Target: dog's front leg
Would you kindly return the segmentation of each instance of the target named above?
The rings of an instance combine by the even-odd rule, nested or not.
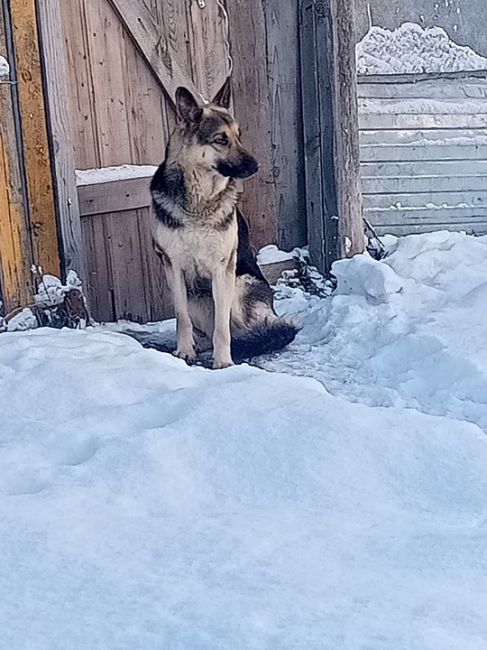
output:
[[[233,365],[231,354],[231,332],[230,328],[231,316],[231,310],[235,287],[236,252],[233,252],[230,261],[217,269],[212,278],[212,289],[215,308],[215,318],[213,338],[213,368],[220,369]]]
[[[187,289],[184,276],[183,271],[172,264],[166,268],[166,276],[172,293],[177,323],[177,348],[174,355],[185,360],[186,362],[191,363],[196,360],[195,343],[192,323],[190,318],[188,304]]]

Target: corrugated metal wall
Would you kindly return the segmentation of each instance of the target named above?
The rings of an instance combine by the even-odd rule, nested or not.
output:
[[[477,234],[487,234],[487,76],[479,73],[474,76],[400,76],[362,79],[359,88],[362,181],[365,215],[380,233],[405,234],[439,229],[462,230]]]

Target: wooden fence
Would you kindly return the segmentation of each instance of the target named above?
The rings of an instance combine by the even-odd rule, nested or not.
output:
[[[126,164],[159,164],[176,119],[172,100],[177,85],[184,85],[211,99],[232,70],[234,111],[243,131],[245,143],[261,162],[260,174],[246,184],[242,207],[249,221],[254,247],[276,242],[288,249],[306,242],[306,226],[297,7],[276,1],[236,0],[225,13],[221,0],[163,0],[79,0],[58,5],[67,88],[73,163],[78,170]],[[132,202],[144,181],[121,181],[108,187],[89,185],[79,189],[79,216],[91,304],[95,317],[105,320],[127,317],[143,320],[160,318],[169,314],[170,305],[158,260],[152,253],[149,228],[150,216],[148,193]]]
[[[335,257],[344,253],[345,242],[352,243],[347,252],[361,248],[362,234],[347,231],[351,213],[360,221],[356,168],[353,33],[350,7],[337,0],[231,0],[1,0],[0,53],[8,53],[13,74],[1,87],[0,146],[0,273],[4,303],[9,308],[28,302],[32,292],[31,264],[41,265],[45,271],[57,274],[74,268],[87,283],[93,315],[100,320],[131,318],[142,321],[162,318],[171,312],[164,278],[150,241],[150,203],[147,178],[77,187],[75,171],[121,165],[159,165],[175,122],[174,99],[176,88],[182,85],[209,100],[231,73],[233,84],[233,110],[241,126],[245,143],[262,164],[258,175],[247,182],[241,206],[248,219],[254,248],[274,242],[287,249],[306,243],[309,238],[317,263],[327,269]],[[313,52],[313,65],[305,58],[306,50]],[[321,109],[317,117],[313,110],[314,103]],[[326,64],[324,72],[315,66]]]

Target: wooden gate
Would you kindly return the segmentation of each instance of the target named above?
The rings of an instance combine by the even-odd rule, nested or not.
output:
[[[55,43],[59,25],[62,35],[62,68],[66,73],[71,148],[57,147],[58,157],[69,160],[58,165],[59,170],[104,168],[121,165],[158,165],[163,158],[165,146],[175,121],[174,98],[177,87],[183,85],[207,100],[215,94],[230,73],[230,59],[227,16],[220,0],[179,1],[175,0],[83,0],[64,2],[57,0],[39,0],[41,7],[50,5],[50,11],[44,11],[43,32],[45,41]],[[150,231],[151,214],[148,188],[149,178],[138,180],[136,192],[131,181],[103,182],[103,175],[95,177],[95,183],[81,188],[77,209],[85,261],[90,301],[95,317],[101,320],[128,318],[139,320],[154,320],[166,317],[171,309],[160,263],[152,250]],[[57,58],[46,70],[48,78],[61,67]],[[60,113],[56,108],[58,92],[52,92],[52,114]],[[63,141],[64,128],[60,127],[58,140]],[[50,82],[56,87],[60,83],[54,79]]]

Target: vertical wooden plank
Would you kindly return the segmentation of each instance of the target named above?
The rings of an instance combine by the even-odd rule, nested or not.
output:
[[[158,164],[162,161],[168,137],[167,116],[165,110],[166,99],[159,86],[129,35],[125,33],[124,40],[124,53],[125,58],[124,77],[125,97],[128,121],[129,143],[131,154],[131,162],[135,164]]]
[[[88,45],[92,69],[91,72],[95,80],[96,95],[94,104],[98,131],[100,166],[118,165],[131,162],[131,157],[123,69],[124,48],[123,27],[108,0],[90,0],[86,5],[87,31],[89,35]]]
[[[31,269],[32,255],[25,190],[21,170],[22,163],[19,142],[20,132],[14,116],[18,101],[16,89],[16,73],[10,17],[7,6],[3,5],[7,12],[5,16],[0,3],[0,52],[9,59],[10,74],[2,76],[0,87],[0,285],[3,310],[7,311],[28,303],[32,300],[33,286]],[[5,21],[9,21],[8,29]]]
[[[93,71],[88,44],[88,30],[86,17],[85,0],[78,0],[74,2],[60,2],[61,17],[65,56],[65,66],[67,74],[69,105],[68,109],[73,120],[72,129],[75,168],[86,169],[100,167],[101,163],[100,148],[98,137],[98,128],[95,110],[95,89]]]
[[[111,322],[115,320],[113,293],[113,282],[109,256],[107,250],[107,241],[106,230],[102,216],[97,215],[92,217],[82,217],[81,222],[82,227],[83,245],[86,256],[86,286],[91,315],[99,322]]]
[[[208,101],[212,99],[223,85],[230,73],[230,55],[228,39],[228,28],[226,15],[223,6],[216,0],[205,0],[205,6],[201,7],[196,0],[189,0],[189,16],[191,27],[190,40],[193,76],[195,85]]]
[[[154,250],[152,239],[152,226],[153,216],[151,208],[137,210],[137,216],[142,256],[142,265],[147,307],[147,316],[149,321],[156,321],[172,317],[174,315],[170,292],[161,262]]]
[[[85,279],[85,266],[75,174],[74,155],[72,144],[72,131],[69,113],[69,103],[63,41],[63,28],[60,11],[60,0],[38,0],[39,24],[44,72],[52,152],[54,159],[56,200],[58,220],[60,228],[63,263],[63,271],[75,270],[81,278]]]
[[[318,72],[315,47],[316,41],[316,34],[314,4],[313,0],[300,0],[300,43],[302,67],[301,71],[305,165],[305,182],[308,242],[311,258],[316,265],[322,269],[326,267],[326,256],[324,248],[325,237],[324,222],[322,213],[323,203],[323,180],[322,165],[320,112]]]
[[[107,249],[111,264],[112,271],[115,319],[124,319],[142,322],[148,321],[148,313],[142,268],[141,245],[137,220],[132,211],[102,215],[106,227]]]
[[[329,272],[333,262],[343,256],[363,251],[363,232],[359,184],[357,99],[351,97],[356,91],[355,67],[350,58],[354,56],[352,13],[345,0],[322,0],[301,0],[300,10],[301,66],[306,165],[306,190],[308,238],[312,259],[322,271]]]
[[[266,60],[266,24],[262,0],[235,0],[228,4],[230,22],[231,48],[232,57],[235,63],[232,86],[236,118],[241,126],[243,143],[257,158],[261,166],[257,175],[245,183],[245,189],[242,201],[242,210],[249,220],[252,245],[258,247],[277,241],[275,182],[273,159],[271,147],[272,122]]]
[[[17,145],[13,120],[10,89],[9,84],[0,84],[0,283],[2,291],[1,296],[4,308],[8,311],[22,305],[29,304],[32,299],[33,288],[31,268],[32,262],[31,242],[27,225],[27,217],[24,204],[17,152]]]
[[[18,76],[18,88],[22,118],[23,141],[32,233],[32,241],[35,263],[43,268],[44,272],[60,275],[60,255],[57,229],[54,191],[47,126],[47,121],[37,25],[37,14],[35,0],[14,0],[10,3]]]
[[[334,115],[335,147],[339,224],[339,237],[342,255],[350,256],[364,251],[364,233],[362,215],[362,197],[360,183],[360,154],[358,116],[357,79],[355,49],[356,38],[355,29],[355,12],[354,3],[343,0],[332,0],[332,13],[335,78],[335,106]]]
[[[299,14],[297,3],[277,0],[266,0],[265,6],[267,42],[267,73],[271,105],[271,120],[272,124],[271,145],[273,174],[275,181],[278,239],[278,245],[287,250],[306,244],[306,214],[304,180],[304,161],[300,71],[299,36],[298,18]]]

